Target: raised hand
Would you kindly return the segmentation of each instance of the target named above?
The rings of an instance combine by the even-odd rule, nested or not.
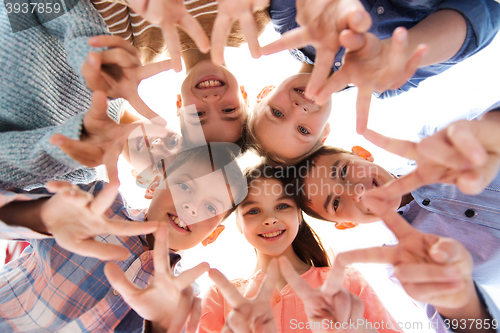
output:
[[[121,246],[99,242],[94,239],[98,235],[134,236],[154,232],[159,225],[155,222],[131,222],[117,221],[105,218],[103,214],[114,201],[118,192],[118,187],[112,184],[107,184],[95,198],[90,194],[80,189],[75,185],[64,182],[50,182],[45,185],[49,191],[56,193],[41,208],[40,215],[48,232],[52,234],[56,242],[63,248],[79,255],[97,258],[103,260],[124,260],[130,256],[129,250]]]
[[[154,24],[160,25],[171,59],[172,68],[178,73],[182,68],[180,40],[176,29],[176,25],[181,28],[191,37],[198,47],[201,52],[206,53],[210,47],[210,42],[199,22],[188,13],[182,0],[129,0],[130,7],[137,13],[150,22]]]
[[[223,328],[221,332],[238,332],[245,333],[256,332],[269,333],[276,332],[276,328],[272,309],[270,305],[270,298],[272,297],[279,275],[276,261],[272,260],[268,268],[267,275],[261,286],[257,295],[251,299],[244,298],[238,291],[218,270],[212,269],[209,273],[210,278],[213,280],[225,299],[233,309],[229,313]]]
[[[92,101],[92,105],[83,118],[83,128],[80,140],[73,140],[66,137],[61,134],[56,134],[51,137],[51,143],[57,146],[69,156],[84,165],[91,167],[105,164],[108,174],[110,184],[118,184],[117,160],[130,133],[137,128],[137,125],[119,125],[107,115],[107,103],[105,93],[98,91],[93,94]],[[157,132],[165,132],[164,126],[158,126]],[[148,129],[148,134],[153,130],[151,125]]]
[[[227,36],[235,20],[239,20],[240,26],[248,44],[252,57],[256,58],[260,57],[260,46],[258,40],[258,29],[253,14],[256,10],[261,10],[269,6],[269,0],[241,0],[237,1],[229,0],[218,0],[218,11],[216,19],[214,23],[211,39],[212,47],[211,53],[212,61],[217,64],[222,64],[224,60],[223,52]]]
[[[138,57],[138,53],[135,47],[120,37],[103,35],[89,38],[89,44],[95,47],[108,47],[110,49],[97,53],[89,53],[87,59],[82,68],[82,74],[89,89],[93,91],[99,90],[105,92],[107,96],[114,98],[125,98],[132,106],[137,111],[148,119],[152,119],[159,116],[148,107],[138,95],[138,88],[139,84],[142,80],[159,73],[171,69],[171,61],[167,60],[143,66]]]
[[[154,281],[146,288],[142,290],[129,281],[123,271],[114,263],[106,264],[104,271],[112,287],[118,291],[126,302],[143,318],[152,322],[154,326],[169,332],[180,332],[188,322],[188,332],[195,333],[201,314],[199,300],[194,297],[191,285],[196,279],[211,268],[207,263],[202,263],[189,270],[185,271],[178,276],[174,276],[171,269],[168,242],[168,228],[161,222],[155,235],[155,249],[153,254],[154,266]]]
[[[370,15],[366,11],[360,1],[356,0],[297,0],[296,5],[297,13],[296,20],[300,27],[287,32],[282,35],[280,39],[262,48],[262,54],[265,55],[275,53],[287,49],[299,48],[308,45],[315,46],[316,52],[315,65],[309,82],[306,89],[306,95],[309,99],[315,97],[319,90],[325,83],[330,73],[336,54],[340,47],[339,34],[346,29],[350,29],[357,33],[364,33],[369,29],[372,23]]]
[[[400,242],[395,246],[387,246],[356,250],[339,254],[336,259],[329,277],[330,281],[341,281],[345,267],[353,263],[389,263],[394,265],[396,275],[409,295],[414,299],[431,304],[438,308],[447,309],[456,309],[466,306],[476,294],[474,284],[471,277],[473,266],[472,257],[464,246],[456,240],[423,233],[414,228],[398,214],[385,205],[382,200],[368,198],[365,202],[370,211],[382,218],[387,226],[395,235]]]
[[[419,187],[437,182],[455,184],[463,193],[472,195],[481,193],[484,189],[496,176],[500,167],[500,112],[490,112],[478,121],[472,121],[460,120],[431,136],[424,139],[419,143],[389,138],[370,130],[364,131],[365,138],[382,148],[395,154],[415,160],[418,165],[416,170],[411,173],[375,190],[366,193],[364,197],[373,196],[388,199],[408,193]]]
[[[302,300],[304,304],[306,315],[311,323],[318,323],[310,326],[322,328],[311,330],[314,332],[330,332],[337,331],[334,327],[344,327],[346,330],[352,322],[356,323],[358,319],[363,319],[364,306],[362,300],[341,287],[343,276],[343,269],[342,272],[342,278],[330,281],[328,279],[321,288],[315,289],[310,286],[307,282],[303,280],[293,267],[287,258],[283,257],[279,258],[280,269],[282,274],[295,292]],[[323,324],[325,319],[334,325],[330,324],[327,330]],[[365,327],[357,331],[364,331]]]
[[[358,88],[357,102],[356,106],[357,114],[356,130],[360,135],[367,128],[369,110],[373,91],[383,92],[390,89],[395,89],[401,86],[413,76],[427,50],[426,45],[420,45],[412,52],[408,48],[408,31],[401,27],[394,30],[392,38],[380,41],[375,35],[368,33],[360,35],[350,30],[343,31],[339,38],[342,45],[346,47],[346,51],[342,67],[328,79],[328,80],[314,96],[319,104],[323,103],[333,94],[351,83],[355,84]]]

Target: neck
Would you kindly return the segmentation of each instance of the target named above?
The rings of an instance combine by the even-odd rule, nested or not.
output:
[[[254,272],[255,273],[261,269],[266,275],[269,264],[272,259],[278,259],[278,257],[286,257],[290,262],[297,273],[301,275],[302,274],[309,270],[311,266],[303,262],[295,253],[291,245],[279,256],[271,256],[263,253],[257,250],[257,263]],[[287,285],[287,281],[280,273],[276,288],[280,290]]]
[[[184,61],[186,69],[186,72],[188,72],[201,61],[206,60],[210,60],[211,56],[210,52],[206,53],[202,53],[197,49],[191,49],[181,52],[181,56]],[[226,66],[224,62],[223,64],[221,65]]]
[[[313,65],[302,62],[301,66],[298,73],[312,73],[312,71],[314,67]]]

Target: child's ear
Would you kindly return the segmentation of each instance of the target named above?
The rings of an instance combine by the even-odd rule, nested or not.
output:
[[[225,226],[223,225],[218,225],[211,235],[210,235],[202,241],[202,245],[205,246],[212,243],[217,239],[220,234],[225,228]]]
[[[146,191],[145,196],[146,199],[152,199],[155,189],[159,186],[160,182],[160,177],[158,176],[156,176],[154,180],[149,185]]]
[[[324,144],[330,133],[331,129],[329,122],[327,122],[327,123],[323,132],[323,133],[322,137],[321,142]]]
[[[353,146],[352,148],[352,152],[353,154],[362,158],[370,162],[374,162],[374,158],[370,152],[364,148],[360,146]]]
[[[244,86],[242,86],[244,85],[240,86],[240,90],[243,98],[245,102],[248,108],[249,104],[248,93],[246,91]]]
[[[180,109],[182,106],[182,98],[181,94],[177,94],[176,109],[177,107],[177,117],[181,116],[180,115]]]

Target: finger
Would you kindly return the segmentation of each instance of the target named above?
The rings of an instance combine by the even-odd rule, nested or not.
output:
[[[85,115],[99,120],[110,120],[107,111],[108,104],[107,103],[107,98],[104,92],[99,91],[95,91],[92,96],[91,105],[89,109]],[[84,120],[85,123],[85,117]]]
[[[479,194],[484,191],[485,187],[494,179],[497,173],[498,169],[497,165],[491,167],[492,163],[488,163],[487,167],[483,168],[466,171],[462,173],[457,177],[456,181],[456,185],[462,193],[470,195],[475,195]]]
[[[61,134],[54,134],[50,139],[50,143],[58,147],[66,154],[70,157],[82,164],[91,167],[95,167],[101,164],[102,154],[102,150],[98,147],[78,140],[74,140],[66,137]]]
[[[235,287],[229,282],[221,272],[215,269],[211,269],[209,272],[209,277],[213,280],[217,287],[219,289],[223,296],[232,307],[236,308],[246,301],[245,300]]]
[[[348,20],[348,27],[354,31],[358,33],[363,33],[368,31],[372,24],[372,20],[370,15],[366,11],[360,3],[356,3],[361,7],[351,11],[348,15],[347,22]]]
[[[389,80],[391,82],[398,81],[405,71],[407,59],[408,37],[408,31],[403,27],[399,27],[394,30],[391,41],[391,48],[389,54],[388,70],[387,74],[387,78],[381,78],[385,81]]]
[[[363,133],[364,137],[369,141],[381,148],[387,151],[400,156],[415,160],[418,160],[420,156],[417,150],[417,144],[410,141],[397,139],[385,136],[367,128]]]
[[[210,267],[208,263],[204,262],[203,262],[192,268],[183,272],[176,278],[175,283],[178,288],[181,289],[187,288],[189,286],[198,278],[204,273],[209,271]]]
[[[162,119],[160,116],[147,106],[147,105],[137,93],[130,95],[127,100],[134,109],[143,116],[147,118],[148,119],[152,119],[157,118]],[[166,124],[166,122],[164,122],[164,127]]]
[[[86,60],[82,67],[82,75],[88,88],[93,91],[98,90],[103,90],[105,89],[101,75],[101,68],[100,57],[93,52],[89,52]]]
[[[308,30],[306,27],[298,27],[287,32],[281,35],[281,38],[261,48],[261,55],[268,55],[289,49],[300,48],[309,44],[313,41]]]
[[[110,284],[126,301],[131,298],[132,298],[142,292],[142,290],[129,281],[123,271],[114,263],[107,263],[104,268],[104,272]]]
[[[165,41],[169,52],[171,57],[171,65],[175,72],[179,72],[182,70],[181,55],[180,41],[177,32],[176,28],[168,22],[164,22],[162,26],[162,30]]]
[[[399,80],[394,81],[392,85],[388,88],[393,90],[405,85],[406,81],[413,77],[415,73],[420,66],[423,58],[426,54],[428,50],[427,46],[421,43],[416,49],[407,61],[406,67],[404,72],[402,76],[400,76]]]
[[[138,79],[141,80],[148,78],[161,72],[170,70],[172,65],[171,64],[171,60],[163,60],[165,61],[161,61],[154,63],[149,64],[144,66],[140,69]]]
[[[364,34],[356,33],[355,31],[348,29],[342,31],[339,35],[339,41],[342,46],[350,51],[354,51],[358,50],[364,46],[366,42],[366,35]]]
[[[397,278],[403,283],[449,283],[458,281],[463,278],[460,273],[457,267],[449,265],[450,266],[444,266],[439,264],[425,263],[418,263],[414,264],[400,264],[395,267],[395,273]]]
[[[404,238],[413,233],[419,232],[414,228],[400,215],[385,205],[382,205],[373,198],[367,198],[365,202],[370,211],[376,215],[382,218],[387,227],[393,232],[398,239]]]
[[[136,55],[132,55],[125,50],[119,48],[109,49],[110,50],[103,51],[97,54],[100,58],[101,64],[115,64],[123,68],[128,68],[141,66],[139,59]]]
[[[363,86],[364,87],[359,86],[358,89],[357,99],[356,106],[356,130],[358,134],[363,135],[364,131],[367,129],[368,119],[371,101],[373,90],[371,87]]]
[[[317,93],[315,98],[317,105],[323,105],[333,93],[335,93],[341,90],[347,86],[351,82],[347,72],[342,67],[340,70],[331,75],[327,82]]]
[[[199,298],[195,297],[194,299],[186,328],[186,333],[195,333],[198,327],[199,322],[201,318],[201,301]]]
[[[94,214],[100,215],[104,213],[114,202],[118,194],[118,190],[119,184],[106,184],[90,204],[90,209]]]
[[[391,247],[385,246],[383,247],[377,247],[355,250],[341,253],[336,257],[332,268],[323,287],[323,291],[331,295],[335,294],[340,290],[344,276],[344,273],[346,266],[356,263],[390,263],[392,264],[396,262],[397,254],[397,247]]]
[[[306,88],[305,94],[307,98],[311,98],[315,97],[320,90],[323,85],[325,85],[330,74],[331,70],[335,57],[335,53],[329,49],[325,48],[318,48],[315,60],[315,64],[310,78]]]
[[[332,309],[335,315],[335,320],[342,323],[348,322],[351,315],[351,307],[352,297],[351,293],[344,289],[343,289],[337,294],[336,294],[333,300],[333,305]]]
[[[430,137],[425,138],[416,146],[419,154],[437,163],[450,168],[458,170],[463,170],[468,168],[471,166],[471,162],[454,146],[447,142],[447,139],[443,133],[438,133]]]
[[[464,281],[459,282],[443,283],[434,283],[412,284],[413,283],[406,284],[402,284],[407,293],[413,298],[420,301],[432,304],[432,300],[438,297],[454,293],[463,289],[464,287]]]
[[[466,158],[476,167],[480,167],[485,165],[488,159],[488,153],[479,140],[476,133],[472,131],[475,124],[474,122],[465,121],[457,122],[447,127],[446,131],[447,137],[456,150],[460,152],[462,156]]]
[[[269,300],[273,293],[276,287],[278,281],[279,275],[279,271],[278,264],[276,259],[272,259],[268,267],[267,274],[262,284],[259,289],[257,299]]]
[[[239,18],[239,20],[242,32],[248,44],[249,49],[253,58],[256,59],[260,57],[260,47],[258,39],[258,31],[254,16],[251,12],[243,12]]]
[[[367,191],[362,197],[365,203],[371,211],[373,206],[386,202],[389,200],[397,198],[409,193],[414,190],[427,184],[418,176],[416,171],[388,183],[383,186],[378,188],[374,190]],[[373,198],[384,201],[373,202],[370,207],[368,202],[369,198]]]
[[[154,232],[158,230],[160,224],[154,221],[140,222],[129,222],[110,220],[106,220],[106,226],[104,227],[103,234],[109,233],[118,236],[129,236],[146,235]]]
[[[207,36],[205,32],[199,22],[186,11],[185,15],[181,19],[179,24],[182,29],[189,35],[196,44],[199,50],[203,53],[207,53],[210,48],[210,41]]]
[[[63,181],[52,181],[45,183],[45,186],[49,192],[56,193],[62,191],[69,190],[73,189],[73,184]]]
[[[193,299],[194,297],[192,288],[187,288],[182,290],[179,301],[177,305],[176,311],[176,315],[172,317],[172,320],[166,332],[182,332],[183,327],[186,323],[188,316],[192,307]]]
[[[122,48],[130,54],[136,56],[138,55],[137,49],[129,42],[118,36],[106,35],[101,35],[99,36],[94,36],[89,38],[88,41],[89,44],[94,47],[103,47]]]
[[[111,260],[126,260],[130,255],[129,250],[124,247],[112,244],[102,243],[93,239],[89,239],[81,240],[78,242],[71,242],[70,238],[67,239],[72,243],[65,244],[60,242],[61,247],[68,249],[68,250],[77,254],[83,256],[91,257],[106,261]],[[69,234],[68,237],[72,237]]]
[[[464,246],[459,242],[453,239],[447,238],[439,238],[439,240],[432,245],[429,250],[429,254],[432,259],[439,264],[450,264],[458,262],[463,260],[467,258],[468,253]]]
[[[170,262],[170,251],[168,247],[168,228],[165,223],[160,223],[157,228],[155,235],[155,241],[153,257],[155,269],[155,273],[162,274],[167,274],[171,275]]]
[[[222,13],[218,13],[213,26],[211,40],[212,45],[211,54],[212,61],[216,64],[221,65],[224,61],[224,49],[226,41],[227,36],[231,27],[232,22],[232,18]]]
[[[298,296],[304,301],[309,298],[312,289],[308,283],[300,277],[300,276],[295,270],[289,261],[286,257],[280,257],[279,260],[279,265],[282,276],[286,279],[289,284]]]
[[[112,143],[106,150],[103,156],[102,161],[106,168],[109,181],[109,184],[113,184],[115,186],[119,187],[120,184],[118,174],[118,159],[123,147],[123,141],[117,138],[117,142]]]
[[[351,314],[350,318],[352,322],[358,321],[358,319],[364,319],[364,304],[360,297],[358,297],[355,295],[351,294]]]
[[[234,310],[228,315],[228,317],[226,321],[228,328],[231,332],[240,333],[250,333],[249,324],[242,314]]]

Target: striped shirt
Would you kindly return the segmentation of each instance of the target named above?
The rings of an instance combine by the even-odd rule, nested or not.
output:
[[[0,332],[143,332],[143,319],[133,311],[117,292],[112,289],[104,274],[104,262],[94,258],[80,256],[63,249],[51,238],[20,227],[9,227],[0,221],[0,237],[10,239],[29,239],[30,243],[20,258],[7,264],[0,272]],[[149,250],[145,236],[125,237],[108,235],[95,237],[99,241],[123,246],[129,250],[131,254],[127,260],[116,262],[130,280],[141,288],[145,288],[153,279],[153,252]],[[107,218],[128,221],[144,221],[144,211],[129,209],[120,194],[105,214]],[[0,190],[0,207],[14,200],[34,200],[47,195],[43,188],[32,192],[16,193]],[[79,187],[95,196],[106,183],[95,182]],[[181,257],[171,251],[171,262],[174,266]]]
[[[114,2],[105,0],[91,0],[97,10],[103,18],[111,33],[119,36],[131,42],[138,50],[143,64],[150,63],[158,60],[163,55],[168,56],[168,52],[159,26],[150,23],[140,16],[127,6],[126,0],[115,0]],[[187,11],[198,20],[208,37],[210,38],[213,26],[217,13],[217,0],[184,0]],[[226,46],[238,47],[245,42],[238,20],[233,25],[226,42]],[[259,36],[270,21],[270,18],[267,10],[259,11],[254,14],[258,29]],[[182,51],[198,48],[193,40],[182,30],[178,29]]]

